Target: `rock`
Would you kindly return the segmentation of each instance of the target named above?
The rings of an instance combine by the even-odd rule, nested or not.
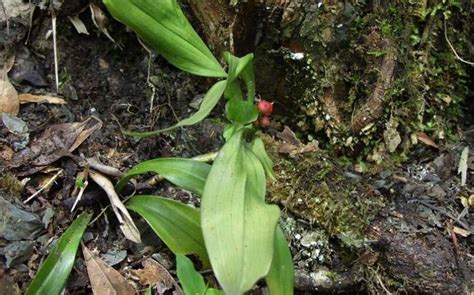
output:
[[[29,240],[36,238],[44,228],[44,225],[40,217],[36,214],[28,212],[22,209],[17,208],[15,205],[6,200],[0,195],[0,220],[3,224],[0,228],[0,238],[2,238],[10,241]]]

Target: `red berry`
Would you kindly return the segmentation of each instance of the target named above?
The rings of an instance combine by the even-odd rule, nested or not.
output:
[[[270,116],[273,110],[273,104],[266,100],[259,100],[257,104],[257,108],[260,113],[264,116]]]
[[[271,124],[270,118],[267,116],[263,116],[265,117],[261,117],[258,122],[259,122],[258,126],[265,128],[270,126]]]

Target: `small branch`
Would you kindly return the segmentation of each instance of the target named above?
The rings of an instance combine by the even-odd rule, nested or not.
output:
[[[34,198],[40,193],[51,185],[60,175],[63,171],[64,170],[59,170],[49,181],[36,192],[33,194],[27,199],[23,202],[25,204],[29,202]]]
[[[449,46],[453,52],[456,58],[460,61],[471,66],[474,66],[474,62],[471,62],[464,59],[460,57],[452,44],[449,39],[447,33],[447,25],[446,18],[444,18],[444,35],[447,42]]]

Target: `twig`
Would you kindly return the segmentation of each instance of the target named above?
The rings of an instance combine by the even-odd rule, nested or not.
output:
[[[468,225],[467,225],[463,222],[459,220],[449,213],[443,209],[432,205],[422,200],[412,200],[419,203],[433,210],[437,211],[443,215],[451,219],[457,223],[466,230],[470,232],[470,229]]]
[[[444,35],[447,42],[449,46],[458,60],[459,60],[462,62],[471,66],[474,66],[474,62],[472,62],[465,60],[461,57],[460,57],[452,44],[449,39],[447,33],[447,27],[446,16],[444,19]]]
[[[58,64],[57,47],[56,28],[56,16],[54,12],[54,9],[52,9],[52,21],[53,41],[53,45],[54,61],[55,79],[56,87],[56,91],[59,92],[59,75]]]
[[[387,294],[391,295],[392,294],[386,287],[380,277],[376,271],[370,268],[369,268],[373,273],[373,274],[377,280],[377,281],[382,288],[386,293]]]
[[[25,204],[32,200],[34,198],[45,189],[51,185],[60,175],[63,171],[64,170],[59,170],[49,181],[36,192],[33,194],[23,202]]]
[[[94,169],[105,174],[116,177],[122,177],[123,175],[123,173],[119,170],[117,168],[100,163],[100,162],[93,158],[87,158],[86,160],[89,166]]]
[[[84,184],[80,189],[75,201],[72,207],[70,212],[72,213],[75,209],[75,208],[80,200],[81,200],[84,192],[88,185],[88,181],[86,180],[84,183]]]
[[[148,54],[147,74],[146,82],[148,86],[152,89],[152,94],[150,98],[150,106],[149,110],[150,114],[152,113],[154,106],[154,100],[156,93],[156,88],[150,80],[151,72],[151,66],[152,52],[144,43],[138,35],[137,38],[139,42]]]

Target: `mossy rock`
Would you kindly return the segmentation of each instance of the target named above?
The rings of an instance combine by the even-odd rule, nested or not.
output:
[[[354,179],[346,175],[347,170],[344,164],[325,152],[321,151],[297,154],[291,156],[278,153],[278,148],[281,143],[266,136],[265,140],[270,156],[273,160],[277,180],[268,184],[269,197],[272,202],[280,203],[296,215],[301,217],[324,228],[330,236],[344,237],[355,240],[363,239],[365,230],[374,217],[384,205],[383,197],[375,193],[370,185],[358,178]]]

